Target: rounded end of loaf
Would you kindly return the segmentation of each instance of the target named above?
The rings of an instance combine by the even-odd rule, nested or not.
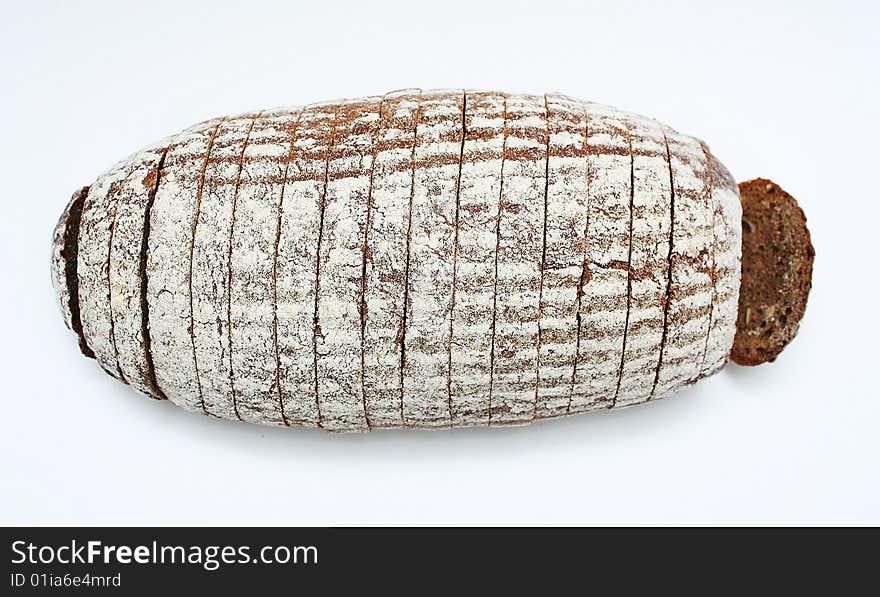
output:
[[[52,282],[66,326],[77,335],[80,350],[86,357],[95,358],[94,353],[88,345],[83,334],[79,308],[77,265],[79,227],[85,199],[90,189],[85,186],[73,193],[65,209],[57,222],[53,236],[51,262]]]
[[[742,276],[735,336],[730,358],[739,365],[752,366],[774,361],[796,335],[805,310],[811,286],[813,262],[815,254],[804,214],[795,199],[769,179],[758,178],[739,184],[742,208]]]

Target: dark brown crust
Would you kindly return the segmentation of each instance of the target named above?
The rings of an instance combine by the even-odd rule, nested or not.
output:
[[[95,358],[94,353],[88,345],[83,332],[80,313],[77,268],[79,227],[85,199],[90,187],[86,186],[75,193],[76,197],[70,207],[65,226],[62,254],[65,266],[65,278],[68,295],[68,305],[71,315],[71,327],[77,336],[80,349],[83,355],[90,358]]]
[[[758,178],[739,184],[743,213],[742,276],[736,334],[731,352],[731,359],[739,365],[756,365],[774,361],[796,334],[805,311],[811,285],[813,261],[815,255],[805,217],[795,199],[770,180]]]

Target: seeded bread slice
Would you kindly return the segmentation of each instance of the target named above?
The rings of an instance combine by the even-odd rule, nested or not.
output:
[[[739,184],[742,206],[742,280],[739,298],[739,309],[731,358],[740,365],[756,365],[773,361],[794,337],[804,314],[811,284],[813,262],[815,254],[804,214],[794,198],[770,180],[759,178]]]

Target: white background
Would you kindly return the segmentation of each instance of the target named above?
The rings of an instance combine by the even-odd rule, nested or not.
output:
[[[140,4],[19,2],[5,8],[0,25],[0,163],[3,169],[2,234],[2,413],[0,417],[0,522],[10,524],[393,524],[880,523],[880,396],[877,387],[878,105],[878,10],[875,2],[720,2],[508,2],[493,6],[477,1],[256,3],[202,3],[150,1]],[[769,176],[798,198],[807,214],[817,252],[813,291],[800,334],[775,364],[749,369],[733,366],[673,398],[638,408],[541,423],[526,428],[332,435],[317,431],[271,429],[211,420],[138,396],[81,356],[55,305],[48,274],[50,233],[71,192],[132,151],[181,128],[216,115],[345,96],[369,95],[407,86],[492,88],[528,92],[558,91],[644,113],[706,140],[738,180]]]

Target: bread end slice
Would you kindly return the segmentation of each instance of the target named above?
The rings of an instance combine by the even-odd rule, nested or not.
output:
[[[742,277],[735,337],[730,357],[736,364],[751,366],[774,361],[795,336],[804,313],[811,285],[813,260],[815,255],[804,214],[794,198],[770,180],[760,178],[739,183],[742,207]]]
[[[63,268],[63,280],[59,280],[59,284],[64,284],[64,291],[58,291],[66,302],[70,317],[69,326],[77,336],[80,349],[83,355],[89,358],[95,358],[95,354],[89,346],[83,332],[79,302],[79,280],[77,272],[78,248],[78,238],[81,218],[85,200],[90,188],[86,185],[74,193],[67,209],[62,215],[58,226],[62,233],[56,238]]]

